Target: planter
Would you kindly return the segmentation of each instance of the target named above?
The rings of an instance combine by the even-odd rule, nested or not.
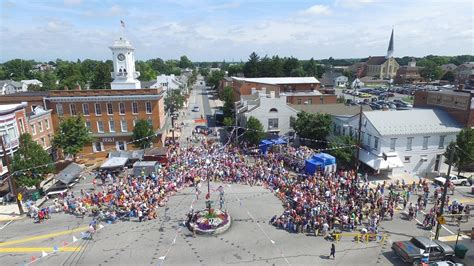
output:
[[[195,212],[195,222],[189,224],[189,231],[194,231],[198,234],[207,235],[213,235],[220,234],[226,231],[230,228],[231,222],[231,218],[229,214],[221,211],[221,210],[211,210],[211,214],[207,209]]]

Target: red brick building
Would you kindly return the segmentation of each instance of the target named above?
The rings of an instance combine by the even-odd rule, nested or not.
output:
[[[415,93],[414,104],[414,108],[439,108],[445,111],[449,114],[456,120],[465,127],[474,127],[474,100],[473,93],[469,91],[461,91],[419,91]]]
[[[234,98],[237,102],[239,100],[241,95],[252,95],[252,91],[258,90],[263,90],[267,93],[274,91],[276,96],[282,93],[286,94],[287,103],[296,105],[301,104],[318,104],[337,103],[337,96],[333,94],[325,94],[321,87],[320,81],[313,77],[288,77],[266,78],[244,78],[232,77],[233,81],[232,85],[234,90]]]

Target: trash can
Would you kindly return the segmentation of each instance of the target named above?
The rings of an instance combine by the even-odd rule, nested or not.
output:
[[[455,253],[456,257],[461,258],[459,259],[464,259],[466,254],[468,250],[469,249],[465,246],[461,244],[459,244],[455,246]]]
[[[33,201],[37,201],[40,197],[40,193],[38,192],[33,192],[31,196],[31,200]]]

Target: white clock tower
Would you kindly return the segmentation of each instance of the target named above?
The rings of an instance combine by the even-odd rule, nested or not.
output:
[[[135,71],[135,66],[134,49],[128,40],[120,36],[119,40],[116,40],[112,46],[110,46],[113,56],[113,62],[114,72],[111,73],[113,80],[111,83],[111,89],[115,90],[126,89],[141,89],[139,78],[140,74],[139,72]]]

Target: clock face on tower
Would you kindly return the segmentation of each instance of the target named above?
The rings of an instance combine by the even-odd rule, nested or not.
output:
[[[117,58],[119,59],[117,60],[123,61],[125,59],[125,55],[121,53],[119,54],[118,54]]]

